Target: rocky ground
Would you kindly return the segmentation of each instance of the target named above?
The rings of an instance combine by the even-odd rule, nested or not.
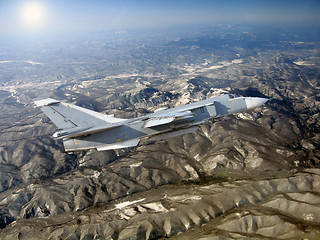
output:
[[[320,235],[319,189],[320,141],[319,113],[320,109],[319,74],[319,51],[316,42],[312,45],[299,43],[309,50],[299,48],[281,49],[259,49],[252,53],[239,49],[240,55],[232,57],[215,55],[209,59],[186,64],[172,63],[166,72],[130,72],[100,77],[71,80],[27,82],[2,86],[0,92],[0,217],[0,239],[149,239],[165,237],[180,239],[269,239],[317,239]],[[172,107],[220,94],[228,92],[246,96],[270,97],[270,102],[254,110],[214,120],[201,126],[197,132],[160,142],[144,141],[137,148],[104,152],[88,151],[70,155],[63,152],[62,143],[53,139],[54,125],[31,103],[34,97],[51,97],[74,103],[93,110],[127,118],[145,114],[163,106]],[[181,41],[169,43],[179,52],[182,44],[195,50],[195,42]],[[210,56],[200,47],[200,53]]]
[[[255,181],[249,180],[233,181],[233,179],[218,183],[210,182],[199,184],[184,184],[164,186],[134,194],[111,203],[102,203],[90,208],[81,211],[65,214],[61,214],[54,218],[35,218],[28,220],[19,220],[2,231],[0,237],[4,239],[121,239],[150,239],[175,236],[172,239],[216,239],[220,236],[236,239],[250,238],[297,239],[305,238],[318,239],[320,232],[319,185],[320,171],[316,169],[309,169],[308,171],[297,173],[291,172],[275,179],[270,175],[260,173],[261,178],[255,177]],[[105,174],[99,171],[87,173],[87,177],[92,181],[100,181],[105,178]],[[49,204],[43,207],[50,208]]]

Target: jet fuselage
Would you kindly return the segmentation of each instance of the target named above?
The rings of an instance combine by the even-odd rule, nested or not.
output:
[[[35,100],[36,105],[41,106],[42,111],[48,115],[48,117],[62,130],[54,134],[55,137],[62,138],[66,152],[71,152],[96,148],[99,151],[137,146],[141,138],[148,138],[158,140],[169,138],[196,131],[198,125],[210,119],[224,116],[257,107],[269,100],[265,98],[241,97],[234,97],[228,93],[220,96],[211,98],[174,108],[162,110],[143,116],[131,119],[119,119],[112,116],[105,115],[70,104],[60,102],[53,99]]]

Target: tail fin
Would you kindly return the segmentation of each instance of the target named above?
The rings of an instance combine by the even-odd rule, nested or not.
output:
[[[34,100],[35,105],[42,108],[41,109],[49,118],[59,129],[66,129],[78,127],[83,127],[100,125],[108,123],[114,123],[123,121],[126,119],[120,119],[100,113],[87,109],[71,104],[61,102],[57,100],[50,98],[46,98],[48,99]]]

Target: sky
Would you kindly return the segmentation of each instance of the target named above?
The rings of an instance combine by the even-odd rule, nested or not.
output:
[[[320,0],[179,0],[67,0],[0,0],[0,36],[21,36],[47,34],[56,34],[89,32],[109,30],[117,30],[126,29],[167,27],[186,24],[205,24],[228,23],[293,23],[320,24]]]

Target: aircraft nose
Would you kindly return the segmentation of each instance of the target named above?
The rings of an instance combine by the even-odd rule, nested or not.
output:
[[[251,109],[262,105],[268,101],[270,99],[264,98],[250,97],[246,97],[248,98],[245,98],[246,106],[247,104],[247,109]]]

